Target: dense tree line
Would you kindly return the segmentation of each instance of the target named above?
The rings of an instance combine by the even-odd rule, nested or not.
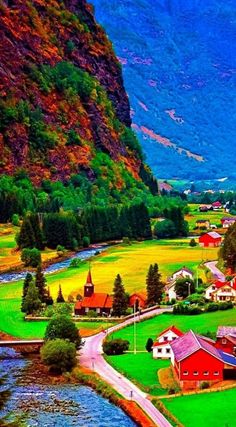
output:
[[[20,248],[38,248],[42,249],[45,245],[51,248],[56,248],[59,244],[68,249],[75,250],[83,246],[88,246],[89,241],[92,243],[127,237],[136,239],[140,238],[142,239],[151,238],[152,235],[148,210],[142,202],[141,204],[124,207],[120,209],[114,206],[106,208],[96,207],[85,209],[81,214],[70,212],[65,212],[44,214],[42,220],[42,227],[40,227],[38,216],[37,214],[30,214],[26,215],[22,223],[17,241]]]
[[[236,223],[234,223],[227,231],[222,247],[220,249],[220,257],[224,260],[225,266],[226,268],[230,270],[230,274],[235,273],[236,269]]]
[[[159,268],[157,263],[153,264],[155,265],[150,265],[147,275],[146,279],[147,299],[147,306],[153,306],[160,303],[162,299],[162,297],[164,290],[164,284],[161,279],[161,275],[159,271]]]

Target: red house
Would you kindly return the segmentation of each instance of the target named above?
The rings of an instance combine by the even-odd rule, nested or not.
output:
[[[203,247],[216,247],[220,246],[222,239],[220,235],[216,232],[208,232],[199,237],[199,245]]]
[[[217,201],[213,203],[212,202],[212,206],[213,210],[217,210],[222,208],[222,203],[218,201]]]
[[[113,298],[109,294],[103,293],[94,293],[94,285],[92,281],[91,271],[89,270],[86,283],[84,286],[84,296],[81,301],[77,301],[74,308],[74,315],[85,315],[92,310],[97,312],[95,313],[102,315],[106,314],[107,315],[111,314],[113,302]]]
[[[217,332],[216,339],[217,337],[216,343],[216,347],[224,352],[236,355],[236,327],[224,326],[219,326]]]
[[[135,293],[131,295],[130,294],[129,301],[129,305],[130,307],[134,307],[142,309],[146,307],[146,294],[144,293]]]
[[[201,384],[201,382],[206,381],[212,384],[228,378],[233,378],[236,373],[236,359],[235,357],[216,348],[207,340],[191,331],[170,343],[173,355],[171,359],[173,367],[181,386],[186,389],[198,388]]]

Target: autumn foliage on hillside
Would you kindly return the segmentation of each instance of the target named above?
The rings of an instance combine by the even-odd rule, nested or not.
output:
[[[110,43],[102,28],[94,21],[92,8],[84,1],[62,0],[9,0],[0,2],[0,173],[11,174],[24,168],[36,186],[46,179],[67,181],[72,174],[84,173],[91,181],[99,175],[105,179],[108,174],[113,174],[110,178],[111,186],[122,188],[124,184],[123,170],[128,171],[134,178],[139,179],[139,172],[142,161],[142,153],[136,138],[130,128],[131,123],[130,119],[128,98],[123,86],[121,69]],[[93,166],[98,152],[103,152],[112,159],[108,172],[105,167],[103,175],[101,163],[97,176]]]

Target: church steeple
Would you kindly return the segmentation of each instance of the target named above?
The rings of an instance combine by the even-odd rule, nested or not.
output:
[[[93,295],[94,291],[94,285],[92,281],[91,269],[89,267],[89,271],[87,277],[86,284],[84,286],[84,297],[91,297]]]

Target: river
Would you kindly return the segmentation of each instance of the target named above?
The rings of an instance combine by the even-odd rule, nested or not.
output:
[[[5,376],[6,380],[5,385],[0,387],[2,389],[8,387],[11,391],[11,395],[6,405],[5,409],[0,415],[4,415],[6,412],[11,412],[15,415],[26,414],[26,425],[30,427],[70,427],[74,426],[83,427],[135,427],[135,423],[119,408],[115,406],[88,387],[80,385],[69,384],[57,385],[46,385],[38,384],[36,371],[34,376],[28,376],[25,370],[32,361],[16,355],[13,351],[7,349],[7,357],[0,360],[0,377]],[[0,355],[3,351],[2,349]]]
[[[69,267],[71,260],[76,258],[82,260],[86,260],[92,257],[98,253],[100,253],[106,250],[111,246],[107,245],[103,246],[98,245],[96,248],[88,249],[78,252],[74,255],[63,261],[54,263],[53,264],[49,266],[44,270],[45,274],[49,274],[57,272],[61,270]],[[18,271],[20,272],[16,272],[2,273],[0,275],[0,283],[7,283],[20,280],[25,278],[27,271],[22,271],[24,272]]]

